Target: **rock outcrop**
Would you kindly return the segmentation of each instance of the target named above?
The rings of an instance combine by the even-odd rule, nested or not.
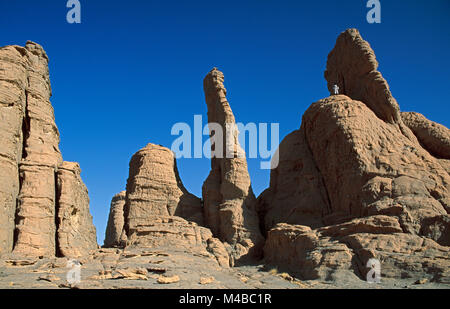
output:
[[[235,119],[226,97],[226,90],[223,84],[224,80],[223,73],[214,68],[204,79],[204,89],[208,111],[208,122],[210,126],[210,132],[212,139],[216,133],[212,124],[218,124],[223,130],[223,139],[218,138],[217,144],[212,143],[211,150],[211,171],[204,183],[202,191],[204,206],[205,223],[212,231],[215,236],[229,245],[229,252],[234,260],[238,262],[259,257],[264,240],[259,229],[259,221],[256,209],[256,199],[252,190],[245,154],[239,144],[237,131],[235,127]]]
[[[55,223],[56,209],[56,197],[55,166],[44,164],[40,165],[36,163],[23,161],[20,166],[20,178],[21,182],[16,219],[16,240],[14,248],[14,252],[22,255],[39,256],[54,256],[56,253],[56,227]]]
[[[8,46],[0,48],[0,161],[0,254],[11,251],[13,247],[16,205],[20,187],[19,180],[19,172],[18,165],[22,157],[23,141],[23,120],[25,116],[27,96],[26,89],[28,86],[28,60],[26,56],[27,52],[25,48],[17,46]]]
[[[131,159],[130,164],[129,177],[127,183],[125,212],[127,235],[129,236],[138,231],[141,226],[146,226],[154,217],[166,217],[177,216],[196,223],[202,225],[203,221],[201,200],[188,192],[184,187],[179,177],[173,152],[169,149],[158,145],[148,144],[147,146],[136,153]]]
[[[400,109],[398,104],[392,94],[386,81],[378,70],[378,62],[372,49],[369,43],[363,39],[357,29],[348,29],[341,34],[338,38],[335,46],[328,56],[327,66],[324,75],[327,81],[330,94],[332,94],[333,85],[338,85],[340,90],[339,93],[346,95],[351,98],[365,103],[379,118],[388,123],[394,124],[399,127],[400,131],[411,140],[415,141],[415,137],[407,128],[404,124],[400,115]]]
[[[422,114],[411,112],[402,112],[401,115],[403,121],[412,131],[416,136],[423,147],[431,153],[435,157],[443,159],[450,159],[450,130],[442,125],[427,119]]]
[[[70,190],[83,191],[78,173],[73,188],[65,187],[58,193],[58,182],[63,173],[57,173],[58,168],[65,169],[59,147],[59,132],[55,123],[53,107],[50,102],[51,90],[48,67],[48,58],[41,45],[28,41],[25,47],[15,46],[7,46],[0,49],[0,134],[2,141],[0,148],[0,205],[0,220],[2,224],[0,228],[0,254],[9,253],[14,247],[14,252],[21,255],[42,256],[54,256],[58,251],[65,252],[67,250],[57,247],[57,232],[56,219],[62,203],[66,207],[69,202],[77,209],[88,213],[88,203],[83,202],[76,206],[73,201],[64,200]],[[80,253],[84,250],[83,246],[91,247],[96,246],[95,232],[92,228],[92,218],[85,216],[86,221],[76,223],[80,226],[90,226],[90,236],[86,235],[84,228],[77,230],[91,239],[89,245],[77,241],[71,244],[72,249],[80,245]],[[72,230],[72,236],[65,237],[73,240],[79,236]],[[60,218],[69,219],[62,209]],[[75,223],[79,219],[73,218]]]
[[[281,224],[270,230],[265,247],[266,259],[280,268],[291,272],[303,279],[311,280],[318,279],[332,281],[337,281],[345,278],[350,281],[358,276],[365,281],[368,270],[367,261],[372,258],[378,259],[381,263],[381,273],[384,278],[402,279],[407,278],[427,278],[431,281],[449,283],[450,273],[449,247],[439,245],[432,240],[403,232],[401,227],[395,218],[380,215],[353,220],[345,223],[312,230],[308,226]]]
[[[284,223],[299,224],[309,226],[313,228],[323,226],[323,218],[329,211],[330,206],[326,189],[324,185],[322,176],[316,165],[306,140],[304,130],[300,129],[293,132],[284,138],[277,150],[279,158],[278,167],[271,170],[270,179],[270,187],[263,192],[258,198],[258,211],[260,215],[261,225],[263,231],[268,231],[278,223]]]
[[[418,145],[407,138],[394,126],[378,118],[364,103],[340,95],[328,98],[315,103],[304,113],[303,120],[306,137],[313,157],[323,178],[330,202],[330,212],[324,219],[326,224],[334,224],[358,217],[379,214],[397,215],[405,232],[420,234],[421,222],[431,217],[447,215],[446,211],[450,189],[450,178],[436,159]]]
[[[96,230],[93,224],[93,220],[89,210],[89,200],[88,191],[80,176],[81,170],[78,163],[68,162],[64,162],[58,169],[57,174],[57,201],[58,203],[56,228],[57,226],[57,243],[58,255],[68,257],[79,257],[88,255],[91,250],[97,249]]]
[[[365,279],[367,261],[371,258],[380,259],[383,277],[426,277],[437,282],[448,282],[450,259],[449,251],[450,241],[450,177],[439,154],[445,152],[448,129],[409,114],[401,115],[399,106],[389,91],[387,83],[378,71],[375,56],[368,43],[363,40],[356,29],[350,29],[339,36],[335,47],[329,56],[325,75],[330,90],[333,84],[338,84],[343,94],[329,97],[312,104],[303,116],[301,128],[285,138],[279,149],[280,164],[272,173],[270,186],[258,199],[258,209],[268,236],[264,249],[266,262],[285,267],[306,279],[322,279],[331,280],[343,274],[353,274]]]
[[[126,200],[126,191],[122,191],[114,196],[112,199],[110,209],[105,235],[104,246],[107,247],[113,247],[121,245],[121,237],[123,232],[124,222],[124,208]]]
[[[128,248],[167,247],[186,250],[195,254],[212,255],[221,266],[229,267],[229,258],[223,244],[214,238],[210,230],[201,226],[203,222],[203,216],[201,200],[187,191],[183,185],[179,176],[173,151],[164,147],[152,144],[148,145],[136,153],[131,160],[123,213],[124,219],[123,230],[121,234],[114,226],[110,230],[115,230],[113,241],[104,242],[106,247],[118,244],[124,245]],[[111,226],[119,221],[115,216],[119,216],[122,203],[120,195],[113,202],[118,202],[114,206],[118,208],[115,214],[110,213]]]

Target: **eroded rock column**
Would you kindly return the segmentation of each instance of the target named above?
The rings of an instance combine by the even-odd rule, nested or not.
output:
[[[158,145],[148,144],[147,146],[136,153],[132,158],[130,162],[130,172],[127,184],[127,191],[125,213],[127,219],[126,226],[128,236],[132,235],[142,227],[147,225],[155,218],[176,216],[181,217],[199,224],[203,224],[202,208],[200,199],[191,194],[184,188],[178,175],[174,156],[171,150]]]
[[[202,205],[201,200],[188,192],[184,187],[179,177],[173,152],[165,147],[150,144],[136,153],[130,161],[130,171],[127,183],[126,200],[124,210],[124,230],[127,236],[126,247],[169,247],[198,254],[209,254],[222,266],[229,266],[229,258],[223,244],[214,238],[210,230],[199,225],[203,223]]]
[[[16,228],[17,238],[14,249],[15,253],[28,256],[54,256],[56,252],[55,234],[56,236],[55,217],[56,212],[55,207],[56,198],[55,185],[55,167],[52,165],[40,164],[24,161],[20,166],[21,189],[18,199],[17,223]]]
[[[92,222],[92,217],[89,211],[89,200],[88,191],[80,176],[81,170],[78,163],[70,162],[65,162],[58,168],[57,177],[57,219],[56,223],[57,231],[57,254],[62,256],[71,257],[78,257],[87,255],[92,250],[97,249],[96,230]]]
[[[205,223],[213,232],[215,236],[229,245],[229,251],[234,260],[242,261],[260,256],[264,240],[259,230],[259,222],[256,210],[256,199],[252,190],[245,154],[239,144],[237,131],[227,131],[227,126],[231,129],[235,124],[235,119],[226,97],[226,90],[223,84],[224,78],[223,73],[214,68],[204,79],[204,88],[208,112],[208,122],[217,124],[222,127],[223,133],[222,153],[217,149],[218,145],[212,145],[212,152],[217,155],[211,159],[211,171],[203,186],[203,191]]]
[[[122,191],[113,197],[111,203],[107,226],[105,235],[104,246],[109,247],[119,246],[121,242],[121,237],[124,225],[124,208],[126,200],[126,191]]]
[[[18,164],[22,158],[23,136],[22,129],[26,106],[26,88],[28,84],[27,75],[27,60],[25,48],[17,46],[7,46],[0,48],[0,156],[0,255],[11,251],[13,247],[13,239],[15,223],[14,222],[17,201],[17,197],[19,193],[19,173]]]
[[[26,90],[26,111],[24,121],[24,146],[22,160],[20,164],[21,185],[17,214],[17,224],[16,228],[17,236],[14,252],[26,255],[37,255],[52,256],[56,254],[55,239],[55,216],[56,212],[55,207],[56,198],[55,181],[55,171],[62,162],[62,158],[59,148],[59,133],[55,123],[53,107],[50,102],[51,90],[48,68],[48,57],[40,45],[28,41],[25,48],[29,63],[27,74],[28,83]]]

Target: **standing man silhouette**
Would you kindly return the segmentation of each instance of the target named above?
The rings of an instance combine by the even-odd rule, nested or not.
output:
[[[338,95],[339,93],[339,86],[336,84],[334,84],[333,87],[333,93],[334,95]]]

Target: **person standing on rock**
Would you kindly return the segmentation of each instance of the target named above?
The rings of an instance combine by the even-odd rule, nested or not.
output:
[[[336,84],[334,84],[333,87],[333,93],[334,95],[338,95],[339,93],[339,86]]]

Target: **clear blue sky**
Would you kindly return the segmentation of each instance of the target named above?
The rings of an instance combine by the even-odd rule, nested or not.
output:
[[[50,70],[56,119],[61,135],[61,150],[66,161],[78,161],[81,166],[83,179],[89,189],[91,208],[98,235],[98,242],[102,245],[111,197],[125,188],[128,172],[128,164],[132,154],[150,142],[170,147],[175,137],[170,134],[172,125],[180,121],[193,124],[193,114],[202,114],[206,122],[206,108],[202,86],[202,79],[214,65],[224,72],[229,101],[238,122],[280,122],[280,138],[300,127],[301,117],[310,104],[328,95],[323,73],[327,57],[339,33],[350,27],[356,27],[373,48],[380,63],[380,70],[388,82],[403,111],[416,111],[424,114],[430,119],[450,127],[448,92],[450,88],[450,0],[382,0],[382,24],[367,24],[366,19],[366,0],[324,1],[271,1],[267,0],[215,1],[145,1],[81,0],[82,24],[66,23],[66,0],[0,0],[0,45],[24,45],[28,39],[44,46],[50,58]],[[189,191],[200,197],[202,184],[209,172],[210,164],[208,159],[181,159],[178,164],[182,180]],[[269,172],[259,170],[259,160],[248,160],[255,195],[261,193],[269,184]]]

